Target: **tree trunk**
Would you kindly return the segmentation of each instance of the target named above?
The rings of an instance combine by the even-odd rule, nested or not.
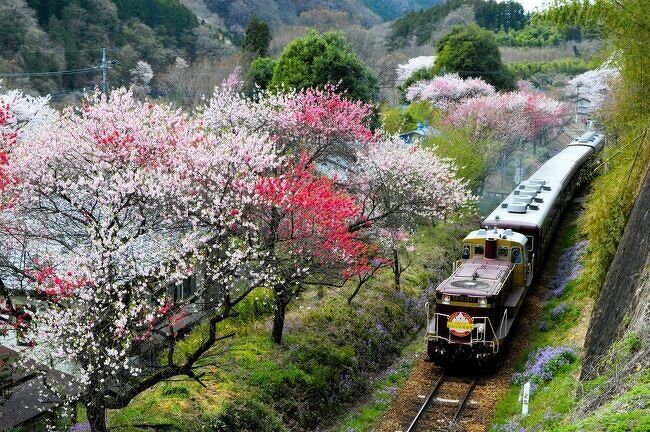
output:
[[[275,310],[273,324],[272,335],[272,339],[274,343],[279,344],[282,342],[283,331],[284,327],[286,308],[289,302],[285,297],[284,291],[280,292],[281,293],[275,292]]]
[[[399,291],[401,290],[400,281],[401,271],[399,262],[399,258],[397,248],[393,248],[392,250],[393,256],[393,269],[395,285],[396,290]]]
[[[90,404],[86,403],[86,410],[89,423],[92,432],[109,432],[106,424],[106,411],[105,406],[96,404]]]

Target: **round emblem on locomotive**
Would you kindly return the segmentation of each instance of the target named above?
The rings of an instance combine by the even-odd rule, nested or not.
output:
[[[447,326],[451,334],[457,337],[465,337],[470,334],[474,327],[473,320],[471,316],[464,312],[455,312],[448,317]]]

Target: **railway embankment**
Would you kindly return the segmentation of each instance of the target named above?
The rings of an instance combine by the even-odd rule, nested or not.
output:
[[[539,328],[530,344],[531,349],[519,359],[518,372],[512,376],[513,386],[497,405],[494,431],[650,431],[650,337],[649,332],[650,260],[650,180],[645,163],[648,147],[611,146],[602,159],[611,162],[606,172],[596,178],[579,217],[568,216],[566,225],[573,226],[557,237],[568,246],[559,258],[549,294],[544,301],[544,309]],[[521,417],[520,385],[527,380],[533,381],[529,416]]]
[[[646,176],[631,213],[626,227],[598,298],[595,305],[585,343],[585,359],[583,363],[582,378],[593,378],[595,367],[602,356],[619,340],[628,332],[641,330],[647,324],[650,316],[650,171]]]

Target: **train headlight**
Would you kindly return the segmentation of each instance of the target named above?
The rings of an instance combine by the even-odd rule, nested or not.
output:
[[[452,298],[448,295],[443,295],[442,298],[442,303],[448,303],[446,304],[450,303],[451,299]]]
[[[478,301],[478,305],[482,307],[486,307],[488,305],[487,300],[486,298],[480,298]]]

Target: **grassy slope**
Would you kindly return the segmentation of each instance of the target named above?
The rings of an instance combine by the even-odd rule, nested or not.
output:
[[[466,229],[440,225],[434,228],[421,228],[417,240],[417,251],[412,266],[405,272],[403,293],[394,292],[389,274],[382,275],[363,290],[350,307],[344,299],[349,290],[327,293],[320,299],[315,293],[305,295],[289,313],[286,325],[285,341],[281,347],[274,346],[269,339],[271,311],[268,293],[261,291],[242,307],[243,317],[222,331],[233,330],[238,334],[227,346],[215,348],[212,353],[217,355],[203,366],[205,389],[195,382],[184,380],[162,384],[144,393],[126,408],[110,415],[112,425],[124,430],[141,430],[150,425],[160,426],[167,430],[195,430],[207,427],[211,430],[226,430],[230,427],[243,427],[246,415],[257,419],[266,426],[261,429],[249,424],[249,430],[282,430],[281,423],[300,430],[330,422],[348,408],[359,396],[385,384],[372,379],[387,368],[405,346],[409,344],[423,322],[423,295],[431,273],[445,273],[438,265],[450,262],[448,255],[455,252],[458,237]],[[388,374],[388,383],[399,379]],[[242,423],[228,423],[238,417]],[[236,413],[234,406],[246,408]],[[373,416],[372,412],[363,415]]]

